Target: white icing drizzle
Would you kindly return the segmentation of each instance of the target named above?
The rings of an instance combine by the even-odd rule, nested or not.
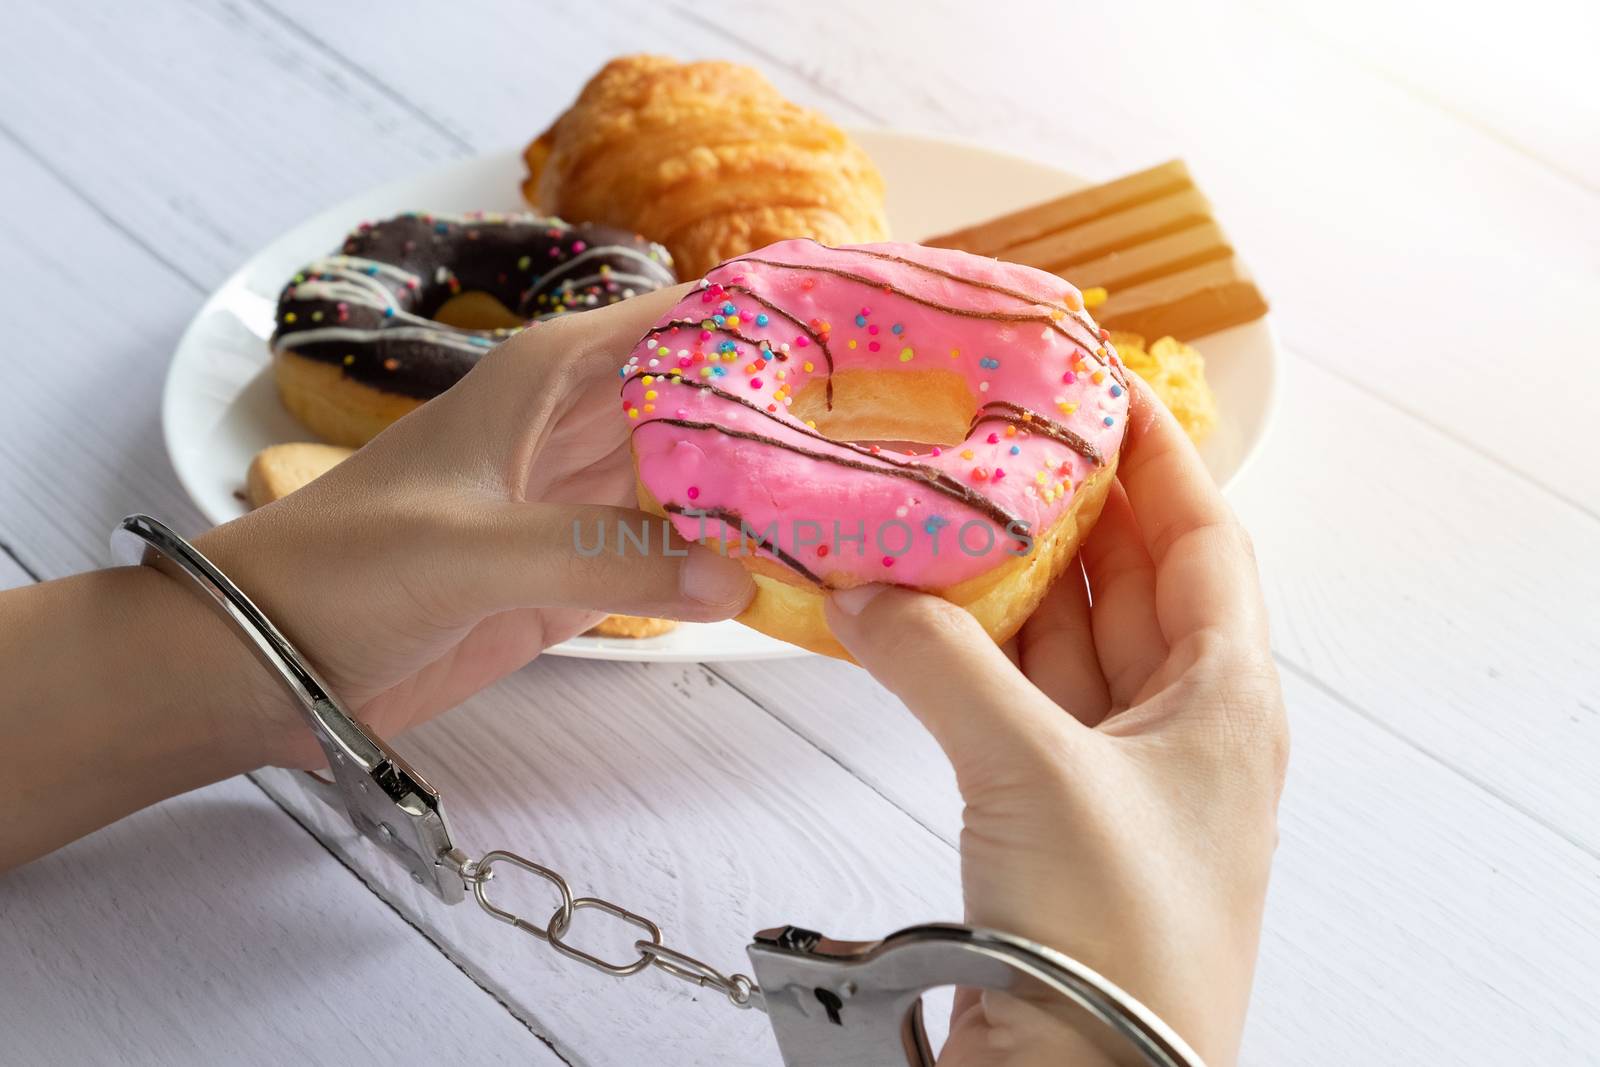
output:
[[[619,273],[614,272],[607,274],[593,274],[574,280],[565,281],[553,292],[558,293],[574,292],[596,284],[611,283],[645,288],[659,286],[663,284],[659,278],[653,278],[642,275]]]
[[[478,356],[517,330],[474,331],[446,325],[401,308],[399,292],[421,289],[422,277],[393,263],[344,254],[332,254],[313,261],[299,272],[305,279],[290,286],[283,297],[288,304],[333,303],[375,309],[385,314],[382,325],[364,328],[341,324],[280,326],[271,342],[274,352],[323,343],[368,344],[387,339],[435,344]],[[534,264],[523,296],[544,293],[561,308],[537,314],[531,322],[559,317],[567,308],[597,306],[601,294],[582,290],[603,285],[625,297],[673,283],[673,275],[664,261],[639,249],[618,243],[590,247],[540,274]],[[566,236],[575,228],[558,218],[521,216],[453,215],[429,213],[426,220],[469,227],[513,223],[542,226]],[[638,272],[609,271],[562,279],[562,275],[587,262],[607,258],[633,261],[640,265]],[[447,284],[453,273],[443,265],[436,270],[436,283]]]
[[[600,256],[610,256],[621,255],[638,260],[646,267],[647,271],[652,271],[661,279],[666,279],[666,283],[670,283],[671,276],[662,262],[635,248],[621,245],[608,245],[586,248],[584,252],[564,261],[544,274],[540,279],[541,284],[590,259]]]
[[[287,297],[292,302],[342,302],[384,311],[387,317],[418,324],[412,327],[389,326],[371,329],[340,327],[310,328],[278,333],[272,344],[273,351],[282,351],[295,345],[337,340],[356,343],[374,340],[383,333],[426,340],[453,338],[452,346],[480,352],[485,345],[470,338],[478,336],[470,331],[460,331],[406,311],[400,307],[393,292],[376,279],[373,273],[394,279],[404,286],[418,284],[418,276],[395,265],[360,257],[333,255],[315,261],[301,271],[308,279],[295,284],[288,290]],[[394,331],[406,330],[405,335]]]

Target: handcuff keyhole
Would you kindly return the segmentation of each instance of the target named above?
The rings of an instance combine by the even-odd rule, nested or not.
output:
[[[829,1022],[835,1025],[842,1025],[841,1012],[844,1003],[839,996],[830,990],[818,986],[814,991],[815,997],[825,1009]]]

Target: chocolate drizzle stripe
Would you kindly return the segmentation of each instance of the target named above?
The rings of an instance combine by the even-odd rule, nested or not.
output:
[[[827,410],[832,410],[833,388],[831,379],[835,368],[834,360],[826,338],[793,315],[746,286],[735,283],[726,284],[718,283],[725,292],[742,293],[768,311],[778,315],[792,323],[799,329],[822,350],[828,369],[826,388],[825,406]]]
[[[1062,311],[1066,317],[1088,330],[1092,326],[1065,305],[1055,301],[1033,297],[1024,292],[994,283],[970,279],[934,266],[906,258],[861,247],[843,247],[831,250],[837,252],[862,255],[911,267],[964,284],[1001,293],[1031,303],[1043,305]],[[1127,382],[1121,362],[1098,356],[1099,350],[1107,345],[1092,331],[1088,343],[1062,329],[1062,333],[1100,359],[1105,364],[1114,379],[1126,389]]]
[[[775,558],[817,585],[825,585],[823,579],[779,546],[754,535],[759,532],[748,525],[744,518],[731,510],[720,508],[687,508],[676,504],[668,503],[662,506],[668,513],[692,518],[713,519],[736,527],[742,541],[747,533],[761,547],[767,550]]]
[[[974,418],[969,429],[969,435],[980,424],[992,421],[999,421],[1025,428],[1056,441],[1099,466],[1103,466],[1105,461],[1101,452],[1091,443],[1070,429],[1038,413],[1009,402],[997,401],[986,404]],[[995,412],[989,409],[1002,409]]]
[[[723,399],[740,405],[760,416],[800,435],[855,452],[870,460],[875,460],[891,466],[914,468],[926,472],[931,476],[940,476],[944,473],[913,461],[903,462],[854,442],[834,439],[801,423],[788,421],[750,400],[724,390],[708,381],[691,379],[675,375],[656,374],[668,382],[687,386],[711,393]],[[647,373],[657,372],[636,371],[623,380],[623,386]]]
[[[1128,387],[1128,383],[1125,369],[1119,360],[1114,360],[1107,359],[1106,363],[1109,374],[1125,391]]]
[[[1039,297],[997,283],[968,278],[945,269],[900,256],[861,247],[840,247],[828,249],[839,253],[864,256],[884,261],[896,263],[967,285],[985,289],[1013,297],[1028,303],[1045,306],[1062,311],[1064,315],[1076,317],[1075,313],[1063,303],[1047,297]]]
[[[987,404],[976,414],[969,425],[968,436],[983,422],[1000,421],[1048,437],[1099,466],[1104,466],[1104,456],[1097,447],[1067,427],[1037,412],[1006,401],[995,401]],[[916,463],[903,463],[854,442],[835,440],[802,424],[789,422],[752,401],[722,389],[710,382],[693,380],[677,375],[657,375],[666,381],[705,391],[746,408],[758,415],[803,436],[853,451],[891,466],[909,466],[935,474],[941,473]],[[637,371],[622,381],[622,389],[630,382],[651,372]]]
[[[762,347],[771,348],[770,343],[747,336],[727,326],[719,326],[714,323],[707,325],[708,320],[672,319],[654,328],[646,336],[646,340],[674,327],[682,327],[714,333],[719,333],[754,347],[759,351]],[[774,357],[781,355],[774,350]],[[659,373],[664,374],[667,372],[650,372],[646,373]]]
[[[651,425],[675,426],[684,429],[709,431],[770,446],[820,461],[872,473],[886,474],[914,481],[961,503],[984,515],[1003,528],[1015,524],[1026,528],[1027,524],[991,500],[944,473],[921,465],[900,465],[879,459],[879,465],[807,449],[764,435],[703,421],[659,418],[643,422],[633,428],[632,434]]]
[[[997,321],[1020,322],[1036,322],[1055,330],[1070,341],[1092,354],[1102,343],[1097,337],[1091,342],[1086,342],[1064,327],[1059,320],[1048,314],[1030,314],[960,308],[935,301],[882,281],[841,268],[818,264],[791,263],[748,256],[729,261],[724,266],[744,262],[787,270],[812,270],[844,278],[884,292],[889,292],[918,304],[961,317]],[[997,288],[986,283],[964,279],[954,278],[976,288],[990,289]],[[1067,315],[1078,325],[1085,325],[1074,316]],[[1029,303],[1040,304],[1044,302],[1024,297]],[[914,266],[921,266],[909,261],[903,261]],[[944,274],[936,269],[931,269],[937,274]]]
[[[612,256],[634,259],[643,265],[647,271],[667,280],[659,284],[674,284],[676,279],[660,260],[641,250],[614,243],[587,247],[584,251],[564,261],[537,278],[536,285],[545,285],[579,265],[594,259],[605,259]]]
[[[914,466],[934,474],[940,473],[916,463],[903,463],[854,442],[836,440],[800,423],[786,421],[753,401],[724,390],[708,381],[691,379],[683,376],[646,371],[637,371],[623,380],[622,387],[645,374],[654,374],[668,382],[680,384],[711,393],[725,400],[738,404],[767,419],[795,433],[829,444],[856,452],[864,456],[894,466]]]

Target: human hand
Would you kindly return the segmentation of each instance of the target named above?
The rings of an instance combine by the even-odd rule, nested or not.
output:
[[[707,621],[732,617],[748,603],[754,588],[743,566],[706,548],[673,540],[681,555],[661,552],[662,521],[633,509],[634,481],[625,420],[618,416],[617,370],[629,348],[685,291],[679,286],[607,308],[541,323],[498,347],[458,385],[401,420],[336,468],[292,495],[206,534],[196,543],[304,650],[337,693],[381,735],[393,735],[445,709],[611,612]],[[302,767],[321,763],[320,751],[293,708],[262,671],[247,706],[259,714],[228,714],[259,762]],[[650,551],[617,552],[617,523],[649,529]],[[589,550],[604,527],[607,550],[588,557],[575,550],[575,527]]]
[[[1145,1002],[1216,1067],[1235,1059],[1250,989],[1287,757],[1286,723],[1250,544],[1179,427],[1143,384],[1134,382],[1134,403],[1117,482],[1079,558],[1006,650],[995,646],[972,617],[943,599],[878,585],[833,594],[829,623],[849,652],[918,716],[952,761],[965,805],[961,850],[967,921],[1025,936],[1073,955]],[[962,991],[941,1063],[995,1065],[1104,1061],[1040,1004]]]

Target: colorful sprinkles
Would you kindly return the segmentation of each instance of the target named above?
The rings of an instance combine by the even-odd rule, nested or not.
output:
[[[791,478],[779,461],[758,468],[763,491],[744,490],[722,499],[741,479],[706,478],[706,463],[765,464],[775,448],[841,464],[847,478],[890,475],[898,486],[908,479],[956,508],[930,512],[925,503],[909,498],[883,512],[914,538],[934,539],[949,526],[964,527],[974,515],[1013,514],[1048,524],[1066,506],[1099,460],[1091,442],[1107,440],[1126,407],[1125,379],[1105,331],[1088,322],[1076,293],[1038,298],[1034,307],[1042,332],[1006,328],[976,334],[957,310],[911,299],[899,284],[876,285],[870,304],[833,304],[839,329],[817,315],[835,292],[868,291],[851,265],[832,273],[765,261],[772,248],[718,268],[700,287],[700,314],[656,327],[622,368],[624,412],[639,424],[636,448],[648,440],[736,444],[721,461],[708,452],[690,468],[698,472],[694,484],[651,486],[659,500],[731,513],[756,505],[763,518],[793,517],[785,501]],[[838,372],[860,368],[962,376],[977,408],[969,437],[956,447],[933,446],[919,455],[872,443],[835,442],[816,429]],[[926,560],[888,545],[874,557],[871,540],[789,545],[756,539],[757,550],[785,561],[867,555],[885,569],[915,563],[899,581],[915,582]],[[666,438],[642,436],[645,428],[665,418],[671,430]],[[876,269],[885,277],[916,280],[916,263],[903,270]],[[961,356],[975,338],[991,349],[963,364]],[[917,367],[919,353],[947,353],[926,371]],[[834,257],[877,255],[869,248],[814,253]],[[808,417],[786,410],[805,397]],[[1033,396],[1033,407],[1019,406],[1018,396]],[[745,385],[734,392],[730,369]],[[947,300],[952,286],[933,289]],[[991,534],[1005,525],[991,518]],[[676,455],[700,455],[698,446]]]
[[[666,250],[635,235],[602,227],[575,228],[555,218],[485,212],[454,215],[411,212],[387,220],[362,222],[347,236],[338,253],[317,260],[296,274],[280,295],[271,347],[340,366],[349,376],[387,392],[422,398],[433,396],[469,370],[486,350],[538,321],[615,302],[674,282]],[[449,299],[468,290],[483,292],[526,321],[518,327],[471,330],[444,325],[433,318]]]

